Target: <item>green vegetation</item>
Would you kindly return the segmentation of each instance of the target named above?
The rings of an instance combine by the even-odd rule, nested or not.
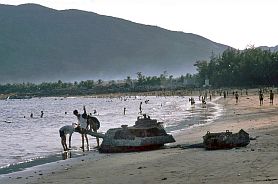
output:
[[[248,87],[265,86],[269,86],[278,85],[278,52],[272,52],[269,50],[264,50],[257,48],[252,47],[241,51],[230,48],[223,52],[222,56],[212,56],[209,62],[207,61],[197,61],[195,65],[197,67],[198,75],[197,77],[199,82],[205,80],[206,78],[210,80],[210,84],[214,87]]]
[[[36,84],[30,83],[14,84],[10,84],[0,85],[0,94],[13,94],[14,98],[19,98],[29,96],[68,96],[77,95],[100,94],[114,93],[137,92],[143,92],[163,90],[171,90],[182,89],[186,87],[193,87],[195,82],[194,83],[195,77],[189,74],[174,79],[172,75],[168,76],[166,71],[158,77],[156,76],[151,77],[149,76],[145,76],[140,72],[137,73],[137,79],[132,79],[128,76],[125,80],[121,81],[111,81],[105,82],[100,79],[96,81],[92,80],[70,83],[65,83],[60,80],[57,82]]]
[[[201,87],[204,83],[205,79],[209,79],[213,88],[222,87],[245,87],[268,86],[278,85],[278,52],[272,52],[268,50],[264,50],[257,48],[251,48],[241,51],[229,48],[220,56],[212,56],[210,61],[197,61],[195,65],[197,68],[198,73],[193,75],[189,74],[175,78],[171,75],[168,75],[165,70],[160,76],[146,76],[141,73],[143,72],[137,72],[137,79],[132,79],[129,75],[125,80],[119,81],[104,81],[100,79],[96,81],[92,80],[71,83],[62,82],[62,81],[37,84],[30,83],[14,84],[8,84],[0,85],[0,94],[13,94],[20,97],[25,96],[66,96],[77,95],[100,94],[115,93],[138,92],[143,92],[165,90],[175,90]]]

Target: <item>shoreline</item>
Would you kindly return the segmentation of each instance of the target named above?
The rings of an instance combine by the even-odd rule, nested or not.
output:
[[[29,97],[33,98],[50,97],[83,97],[102,98],[117,98],[125,96],[198,96],[206,91],[215,91],[215,92],[220,90],[222,89],[202,89],[197,88],[195,89],[180,89],[170,90],[172,89],[163,90],[139,92],[120,92],[108,93],[88,94],[70,95],[58,95],[56,96],[54,95],[38,96],[34,94],[24,96],[19,95],[19,97],[23,97],[17,99],[25,99],[25,97],[29,98]],[[16,93],[11,93],[9,94],[0,94],[0,100],[5,100],[10,96],[16,96]],[[233,88],[229,88],[228,92],[229,91],[232,91]],[[254,89],[249,89],[251,90],[255,90],[256,88]]]
[[[44,165],[28,169],[25,171],[9,174],[4,177],[0,177],[0,182],[9,183],[42,183],[46,182],[55,183],[85,183],[87,182],[98,183],[182,183],[186,182],[191,183],[247,183],[268,181],[268,183],[272,183],[277,182],[278,160],[277,154],[278,148],[278,106],[277,101],[271,106],[266,98],[264,106],[259,106],[257,95],[240,97],[239,104],[235,105],[235,101],[232,96],[225,99],[221,98],[217,102],[223,105],[225,109],[222,116],[217,120],[207,125],[199,126],[181,131],[175,136],[176,144],[199,143],[207,131],[214,132],[229,130],[233,132],[238,132],[241,128],[248,132],[250,136],[256,138],[256,140],[252,140],[248,146],[237,149],[226,150],[208,151],[199,148],[191,149],[185,149],[175,148],[144,152],[112,154],[101,154],[101,158],[94,159],[88,155],[84,157],[77,158]],[[47,165],[49,170],[42,168],[47,168]]]
[[[217,115],[216,114],[221,112],[221,110],[217,105],[215,102],[218,98],[214,99],[210,102],[208,102],[207,106],[213,110],[207,111],[207,108],[202,107],[202,103],[198,102],[193,106],[189,106],[189,107],[186,111],[190,112],[190,115],[182,121],[175,125],[174,126],[166,127],[165,128],[166,131],[174,136],[174,137],[182,131],[189,128],[189,129],[196,126],[202,126],[210,122],[213,117],[214,119]],[[30,158],[30,159],[0,167],[0,176],[3,175],[12,173],[25,170],[31,167],[37,166],[50,163],[68,159],[70,158],[74,158],[79,157],[83,155],[83,151],[74,149],[68,152],[57,152],[47,155],[39,157]],[[96,151],[98,151],[92,148],[91,148],[90,152],[87,153],[89,154]]]

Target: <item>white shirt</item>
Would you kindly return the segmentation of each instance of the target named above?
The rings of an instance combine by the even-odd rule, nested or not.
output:
[[[87,119],[84,119],[81,114],[78,118],[77,116],[78,122],[81,128],[86,129],[87,127]]]

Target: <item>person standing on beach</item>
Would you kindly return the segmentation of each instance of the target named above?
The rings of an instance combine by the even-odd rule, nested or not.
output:
[[[84,111],[82,115],[77,112],[79,111],[75,110],[74,109],[73,114],[77,117],[78,123],[78,127],[79,125],[82,141],[82,145],[81,147],[84,152],[84,137],[85,137],[87,145],[87,150],[89,150],[89,146],[88,139],[86,132],[88,130],[87,115],[86,110],[84,105],[83,108]]]
[[[87,116],[87,127],[91,127],[89,128],[87,128],[87,130],[97,132],[97,131],[100,127],[100,123],[98,119],[95,117],[91,115],[91,112],[89,116]],[[99,138],[97,137],[96,136],[97,148],[99,148]]]
[[[142,114],[142,102],[140,102],[139,109],[139,114]]]
[[[73,125],[66,125],[64,126],[59,129],[59,133],[61,138],[61,143],[64,150],[64,151],[68,151],[71,147],[71,138],[73,133],[75,132],[75,127],[74,129]],[[66,139],[66,135],[69,135],[69,147],[67,146]]]
[[[195,101],[193,97],[191,97],[192,98],[189,98],[190,103],[191,101],[191,105],[194,105],[195,103]]]
[[[235,93],[236,105],[238,103],[239,95],[237,91]]]
[[[270,91],[270,104],[273,104],[274,94],[271,89]]]
[[[262,91],[260,89],[259,94],[260,106],[263,105],[263,96],[264,98]]]

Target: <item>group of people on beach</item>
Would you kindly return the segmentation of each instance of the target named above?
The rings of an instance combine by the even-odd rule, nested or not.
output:
[[[269,92],[270,105],[271,104],[273,105],[274,98],[274,94],[273,90],[263,89],[265,90],[260,89],[258,92],[259,96],[260,105],[263,105],[264,99],[264,92]],[[207,92],[208,91],[203,92],[199,91],[199,101],[201,101],[204,106],[206,104]],[[237,91],[232,91],[232,94],[234,97],[237,105],[238,102],[239,104],[239,97],[243,95],[243,91],[241,88],[240,93]],[[217,90],[219,91],[216,91],[221,97],[223,93],[224,100],[225,99],[226,99],[229,93],[229,91],[221,90]],[[210,102],[212,98],[212,95],[215,95],[215,91],[211,90],[213,91],[209,91],[210,94],[209,97]],[[195,104],[194,98],[190,97],[192,98],[189,98],[189,103],[190,101],[192,106],[193,105]],[[248,95],[248,91],[249,90],[245,89],[245,94]],[[278,90],[277,91],[278,93]]]
[[[267,89],[260,89],[258,90],[258,94],[259,98],[260,106],[263,105],[264,99],[264,93],[269,93],[270,104],[274,105],[273,104],[274,98],[274,94],[273,90],[270,90],[266,88]],[[241,90],[239,92],[234,90],[233,89],[232,94],[235,99],[236,104],[239,103],[239,97],[243,95],[243,89],[239,89]],[[221,97],[222,95],[222,93],[225,100],[229,94],[229,91],[228,90],[224,91],[226,90],[221,90],[216,92],[219,93]],[[248,96],[248,91],[246,88],[245,91],[246,96]],[[214,91],[210,92],[214,95]],[[199,95],[199,101],[200,99],[201,95],[200,97]],[[278,88],[277,91],[278,93]]]
[[[81,114],[76,110],[73,111],[73,113],[77,118],[78,122],[71,125],[67,125],[60,128],[59,130],[61,139],[61,143],[65,152],[70,149],[71,147],[71,139],[73,132],[77,132],[81,134],[82,143],[81,147],[84,152],[84,144],[86,140],[87,148],[89,151],[89,143],[87,135],[88,130],[92,130],[96,133],[100,125],[99,121],[94,117],[91,116],[91,112],[89,116],[87,114],[85,106],[83,106],[83,114]],[[200,92],[199,100],[203,102],[202,103],[204,106],[206,104],[207,92],[202,96],[200,91],[199,94]],[[262,90],[259,90],[259,95],[260,105],[264,105],[263,104],[264,95]],[[273,104],[274,96],[273,90],[269,90],[269,94],[270,104]],[[233,91],[232,93],[236,101],[236,105],[239,101],[239,95],[238,91]],[[228,91],[222,91],[222,90],[216,92],[220,94],[221,97],[223,93],[223,95],[225,100],[229,93]],[[139,113],[137,114],[142,114],[142,106],[143,102],[141,101],[139,105]],[[195,104],[195,100],[192,96],[189,100],[189,101],[193,106]],[[209,98],[211,101],[212,95],[214,95],[215,91],[209,91],[210,95]],[[69,147],[67,146],[66,139],[66,135],[69,135]],[[97,137],[97,147],[99,147],[99,140]],[[124,116],[126,113],[126,107],[124,107]],[[147,104],[150,101],[148,100],[144,102]],[[43,117],[43,110],[41,113],[41,117]],[[246,88],[246,95],[248,95],[248,92]],[[93,114],[97,114],[96,109]],[[242,89],[240,94],[242,95]],[[94,118],[94,120],[91,119]]]
[[[97,118],[87,114],[85,106],[83,106],[83,114],[79,114],[78,110],[74,110],[73,113],[77,118],[78,122],[71,125],[66,125],[60,128],[59,131],[61,139],[61,143],[64,150],[65,151],[67,151],[71,149],[71,138],[73,133],[76,132],[80,133],[82,141],[81,146],[81,147],[84,152],[84,144],[86,139],[87,149],[88,151],[89,149],[89,143],[87,135],[87,131],[92,130],[96,133],[99,128],[100,124]],[[139,109],[139,114],[142,114],[142,102],[140,102]],[[69,147],[67,144],[66,138],[68,134],[69,138]],[[97,142],[97,147],[99,147],[99,138],[96,138]],[[124,116],[126,113],[126,108],[124,108]],[[148,100],[144,102],[147,104],[150,101]],[[94,110],[94,115],[98,113]]]
[[[87,149],[88,151],[89,149],[89,143],[87,135],[87,132],[92,130],[96,133],[99,128],[100,124],[97,118],[90,116],[92,115],[87,115],[86,109],[84,105],[83,108],[83,114],[81,114],[77,111],[79,110],[74,110],[73,113],[77,118],[78,122],[71,125],[66,125],[60,128],[59,131],[61,139],[61,143],[65,152],[71,149],[71,138],[73,133],[76,132],[80,133],[81,135],[82,142],[81,143],[81,148],[84,152],[85,149],[83,148],[85,147],[84,143],[86,139]],[[67,146],[66,137],[68,134],[69,136],[69,147]],[[97,142],[97,147],[99,147],[99,140],[100,139],[96,138]]]
[[[262,106],[264,101],[264,95],[262,90],[260,89],[258,93],[259,97],[260,106]],[[272,90],[271,89],[269,92],[270,105],[271,103],[273,106],[274,94]],[[239,99],[239,95],[237,91],[235,93],[233,92],[234,95],[236,100],[236,104],[237,104]],[[248,95],[247,89],[246,91],[246,95]],[[241,94],[242,96],[242,93]],[[224,97],[225,99],[225,96]]]

